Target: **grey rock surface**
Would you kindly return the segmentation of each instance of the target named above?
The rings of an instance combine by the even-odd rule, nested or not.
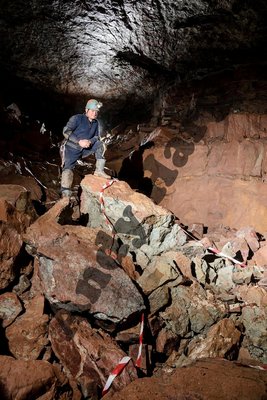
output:
[[[266,42],[266,22],[267,6],[265,2],[258,0],[244,2],[237,0],[218,0],[214,1],[198,0],[189,1],[157,0],[136,1],[130,0],[114,1],[104,0],[100,3],[95,0],[89,1],[42,1],[25,3],[12,1],[2,1],[0,20],[1,49],[0,56],[0,69],[6,74],[12,74],[39,88],[70,96],[86,96],[91,95],[126,103],[130,99],[132,103],[153,98],[160,86],[173,79],[182,79],[186,76],[197,76],[238,64],[265,57],[260,49]]]

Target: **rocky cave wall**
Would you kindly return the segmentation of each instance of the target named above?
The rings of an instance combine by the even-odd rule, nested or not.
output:
[[[205,1],[116,1],[92,2],[32,1],[25,10],[24,4],[2,1],[0,26],[2,41],[0,60],[3,106],[15,101],[23,111],[29,111],[46,122],[54,135],[60,138],[62,127],[71,113],[82,112],[86,98],[93,96],[105,101],[101,117],[105,130],[112,130],[117,123],[125,123],[112,139],[116,146],[118,135],[122,142],[131,138],[124,129],[129,121],[137,126],[146,121],[147,128],[134,129],[135,145],[129,144],[127,151],[120,153],[121,159],[114,168],[119,177],[131,183],[142,191],[142,184],[146,179],[150,186],[145,191],[158,203],[170,209],[187,224],[196,221],[209,225],[223,224],[240,227],[241,223],[250,224],[264,232],[266,228],[262,222],[264,214],[266,131],[265,115],[266,111],[266,23],[267,7],[264,1],[215,0]],[[152,131],[159,126],[164,127],[168,139],[144,152],[142,145]],[[138,155],[142,154],[141,172],[134,164],[135,156],[120,169],[122,160],[141,143]],[[229,197],[233,198],[232,204],[243,204],[237,217],[235,209],[229,210]],[[132,178],[129,166],[138,174]],[[214,200],[215,204],[207,202],[207,195]],[[113,169],[113,160],[109,157],[109,166]],[[242,212],[250,217],[241,219]],[[114,149],[111,139],[110,153]]]
[[[17,102],[20,106],[56,124],[59,118],[61,125],[65,117],[75,111],[80,111],[88,97],[98,97],[105,101],[105,119],[107,123],[119,122],[123,119],[131,118],[136,114],[145,118],[159,90],[174,82],[202,76],[235,65],[266,60],[266,24],[267,8],[264,0],[196,0],[192,1],[152,0],[141,1],[125,0],[86,1],[29,1],[26,8],[24,3],[1,0],[0,23],[1,42],[0,59],[1,79],[4,102]]]
[[[160,204],[171,210],[187,224],[198,222],[205,223],[208,227],[223,225],[233,228],[238,228],[249,225],[254,227],[258,232],[265,233],[267,229],[266,221],[266,147],[267,141],[266,76],[252,75],[245,71],[236,70],[228,73],[228,78],[224,77],[224,87],[217,87],[215,92],[209,84],[202,92],[196,86],[192,88],[191,99],[188,92],[188,115],[178,121],[174,119],[179,109],[179,96],[166,96],[163,111],[163,122],[165,120],[165,136],[167,131],[167,138],[159,146],[157,143],[162,133],[155,133],[155,146],[143,153],[145,176],[152,176],[154,181],[152,193],[152,197]]]
[[[230,69],[205,79],[192,81],[184,85],[180,84],[166,90],[154,112],[154,116],[159,122],[157,126],[149,125],[140,128],[140,141],[142,145],[123,161],[120,170],[119,177],[129,182],[131,186],[137,188],[152,197],[154,201],[172,211],[186,226],[197,222],[212,228],[224,225],[234,228],[250,225],[262,233],[266,233],[266,139],[267,125],[266,86],[267,78],[264,66],[256,65],[252,69],[249,65]]]
[[[99,398],[109,374],[124,355],[133,358],[105,398],[120,399],[184,397],[214,399],[258,399],[266,394],[266,236],[267,110],[266,45],[266,5],[263,0],[125,1],[38,1],[26,3],[1,1],[1,110],[0,209],[1,248],[0,285],[1,352],[0,389],[2,398],[27,397],[72,400]],[[106,138],[108,171],[119,177],[104,192],[105,212],[114,228],[115,237],[105,219],[99,195],[107,181],[91,175],[93,163],[80,164],[75,171],[75,181],[83,193],[74,206],[67,198],[59,200],[60,163],[56,136],[71,113],[80,111],[89,96],[104,99],[105,107],[101,117],[111,129]],[[134,366],[139,347],[141,312],[145,314],[141,369]],[[19,116],[6,106],[16,102],[24,115]],[[42,129],[42,121],[50,124],[51,131]],[[25,112],[37,118],[33,124]],[[139,192],[152,196],[153,201]],[[145,382],[136,375],[146,376]]]

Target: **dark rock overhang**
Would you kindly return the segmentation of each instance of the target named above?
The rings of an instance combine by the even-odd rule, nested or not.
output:
[[[1,85],[5,96],[16,96],[23,101],[37,103],[39,109],[49,107],[49,102],[53,113],[54,104],[59,105],[57,112],[81,111],[81,105],[89,97],[97,97],[106,102],[108,111],[117,113],[124,111],[129,115],[136,111],[140,116],[150,108],[160,89],[173,82],[202,77],[223,69],[246,63],[262,62],[267,60],[266,40],[267,34],[266,20],[267,14],[267,3],[262,0],[233,0],[155,1],[107,1],[99,2],[93,0],[89,2],[83,0],[76,2],[30,2],[26,8],[24,3],[9,1],[2,7],[0,29],[2,46],[0,55]]]

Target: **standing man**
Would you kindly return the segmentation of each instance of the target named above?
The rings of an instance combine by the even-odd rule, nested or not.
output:
[[[99,124],[97,118],[98,113],[102,103],[94,99],[90,99],[86,105],[84,114],[78,114],[71,117],[66,125],[63,129],[63,134],[65,139],[61,147],[62,168],[61,187],[62,197],[70,197],[72,193],[71,189],[73,181],[73,170],[78,159],[84,158],[91,154],[95,154],[96,160],[96,167],[94,175],[106,178],[111,178],[104,171],[105,163],[106,161],[104,157],[105,147],[104,143],[100,140],[99,131]]]

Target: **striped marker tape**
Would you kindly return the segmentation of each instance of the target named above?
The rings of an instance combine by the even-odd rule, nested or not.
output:
[[[131,357],[125,356],[120,361],[111,373],[108,378],[106,382],[102,392],[102,397],[106,394],[111,386],[114,380],[124,369],[131,359]],[[113,225],[106,214],[105,209],[104,195],[104,191],[114,183],[118,179],[113,179],[106,182],[103,186],[100,192],[100,198],[99,196],[101,210],[106,222],[109,226],[112,232],[112,236],[114,240],[115,234]],[[141,323],[139,337],[139,346],[137,358],[135,365],[136,367],[140,368],[141,364],[142,354],[143,339],[144,323],[144,314],[142,314],[141,319]],[[116,260],[117,256],[111,249],[106,251],[106,253]]]
[[[140,368],[141,364],[142,354],[143,338],[144,322],[144,314],[142,314],[141,320],[141,324],[139,338],[139,346],[137,358],[135,365],[136,367]]]
[[[130,357],[126,356],[121,359],[119,363],[114,369],[109,376],[103,389],[102,393],[103,397],[107,392],[112,384],[112,383],[116,376],[117,376],[120,374],[131,359]]]
[[[234,263],[239,265],[243,268],[247,267],[245,266],[247,265],[243,263],[225,254],[214,248],[210,247],[208,247],[208,251],[209,250],[217,255],[221,257],[226,258],[230,260]]]
[[[210,247],[209,247],[206,249],[212,252],[221,257],[226,258],[230,260],[234,263],[239,265],[243,268],[247,267],[247,265],[246,264],[239,261],[234,258],[233,258],[214,248]],[[189,233],[179,225],[180,227],[186,235],[195,241],[199,243],[203,246],[203,245],[200,240],[195,239],[195,237]]]
[[[103,214],[107,224],[108,224],[112,232],[113,232],[113,226],[106,214],[105,211],[105,206],[103,196],[104,190],[109,187],[116,181],[118,181],[117,179],[114,179],[107,181],[105,185],[102,188],[100,192],[100,202],[101,210]],[[245,268],[247,265],[232,257],[212,247],[209,247],[206,249],[221,257],[229,259],[231,261],[236,264],[242,266],[240,267]],[[197,240],[179,225],[182,230],[186,233],[186,235],[190,237],[196,241],[202,244],[201,242]],[[115,236],[114,232],[113,234],[113,238]]]
[[[108,249],[104,252],[109,256],[111,257],[116,261],[117,259],[117,255],[113,250],[112,252],[112,247],[114,243],[115,238],[115,234],[114,227],[112,223],[106,214],[105,209],[104,194],[104,190],[111,186],[114,182],[119,181],[116,179],[111,179],[106,182],[101,189],[99,198],[101,211],[104,217],[105,221],[109,227],[111,231],[112,235],[112,242],[113,242],[110,249]]]
[[[112,232],[113,230],[113,226],[111,222],[105,212],[105,206],[103,194],[104,194],[104,190],[111,186],[111,185],[118,180],[114,179],[111,179],[113,180],[108,180],[103,186],[100,192],[100,194],[99,198],[101,211],[105,219],[105,220],[109,227]]]
[[[117,376],[121,373],[131,359],[131,357],[127,356],[126,356],[121,359],[119,363],[114,369],[109,376],[103,389],[102,393],[103,397],[108,391],[112,384],[112,383],[116,377]],[[141,362],[142,351],[143,341],[144,320],[144,314],[142,314],[141,319],[141,324],[139,336],[139,349],[137,359],[135,365],[136,367],[140,368]]]
[[[265,364],[264,364],[260,366],[254,365],[250,365],[248,366],[255,369],[267,371],[267,365]]]

